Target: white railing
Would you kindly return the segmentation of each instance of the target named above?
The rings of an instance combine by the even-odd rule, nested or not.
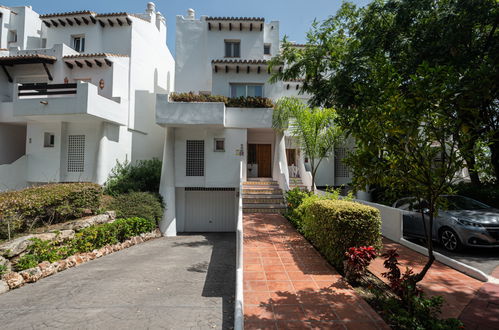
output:
[[[311,172],[306,169],[304,159],[303,152],[301,149],[299,152],[298,162],[297,160],[298,166],[298,172],[303,184],[308,190],[312,190],[312,176]]]
[[[243,160],[240,161],[240,175],[239,182],[238,203],[237,220],[236,239],[236,286],[235,301],[234,324],[234,330],[244,330],[244,309],[243,288],[243,237],[243,202],[242,198],[244,174],[245,169]]]

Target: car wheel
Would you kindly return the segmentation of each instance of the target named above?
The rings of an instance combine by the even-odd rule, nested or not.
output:
[[[461,243],[459,238],[455,231],[449,228],[444,228],[440,230],[440,242],[446,250],[451,251],[453,252],[458,251],[462,248],[462,243]]]

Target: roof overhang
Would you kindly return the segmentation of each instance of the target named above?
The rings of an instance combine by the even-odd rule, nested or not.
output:
[[[92,54],[86,54],[68,55],[63,57],[64,62],[68,68],[72,69],[76,66],[83,69],[83,66],[90,67],[96,66],[97,67],[101,67],[105,66],[110,67],[112,66],[113,62],[111,58],[116,57],[128,57],[127,55],[104,53],[94,53]]]
[[[207,17],[206,19],[208,27],[208,30],[220,31],[224,30],[235,31],[263,31],[264,23],[265,22],[264,18],[246,17]]]
[[[5,66],[11,66],[21,64],[35,64],[39,63],[52,64],[58,59],[56,57],[42,54],[32,54],[28,55],[24,55],[4,56],[0,56],[0,65]]]
[[[51,14],[41,15],[40,17],[46,27],[57,27],[76,26],[98,24],[102,27],[110,26],[111,27],[117,26],[132,25],[132,17],[144,19],[138,16],[124,12],[99,14],[91,11],[78,11],[76,12],[72,12]]]
[[[214,72],[217,73],[221,72],[222,73],[234,72],[239,73],[259,73],[270,73],[269,68],[269,61],[265,60],[258,60],[236,59],[222,59],[218,60],[212,60],[212,67]],[[282,65],[274,68],[275,71],[282,71]]]

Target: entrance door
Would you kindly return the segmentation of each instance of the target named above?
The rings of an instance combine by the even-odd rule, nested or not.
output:
[[[271,144],[257,144],[256,147],[256,162],[258,165],[258,177],[270,177],[272,176],[271,171]]]

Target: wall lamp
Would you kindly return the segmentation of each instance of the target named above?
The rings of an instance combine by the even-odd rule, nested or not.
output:
[[[44,105],[48,105],[48,101],[40,101],[40,103]]]

